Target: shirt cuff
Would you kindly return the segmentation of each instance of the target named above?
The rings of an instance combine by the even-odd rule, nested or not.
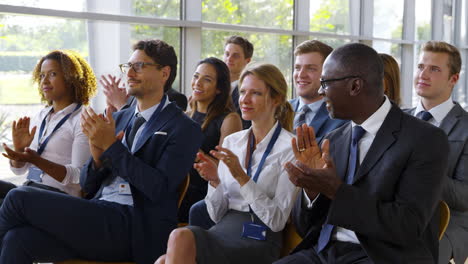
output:
[[[302,194],[303,192],[302,198],[303,196],[302,200],[303,204],[305,204],[308,209],[311,209],[312,208],[314,204],[317,200],[320,195],[319,193],[317,196],[313,199],[315,200],[310,200],[310,199],[307,195],[304,189],[303,188]]]
[[[24,163],[26,164],[22,167],[16,168],[18,167],[13,167],[11,163],[11,159],[9,162],[9,163],[11,171],[16,175],[21,175],[25,174],[28,170],[29,166],[30,168],[30,163]]]
[[[77,168],[71,165],[65,165],[66,173],[66,174],[63,180],[62,179],[62,184],[66,185],[69,184],[79,184],[80,176],[80,168]]]

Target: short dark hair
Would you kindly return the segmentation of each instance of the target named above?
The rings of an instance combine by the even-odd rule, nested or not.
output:
[[[226,46],[229,44],[235,44],[240,46],[243,50],[245,58],[246,59],[252,58],[254,50],[254,48],[252,44],[247,39],[240,36],[234,35],[227,38],[224,46]]]
[[[379,89],[383,90],[383,82],[384,74],[383,63],[377,52],[373,48],[361,43],[350,43],[342,46],[336,49],[331,53],[330,57],[338,63],[338,71],[342,72],[349,75],[356,75],[367,82],[369,86],[375,93]],[[372,89],[373,86],[376,89]]]
[[[323,59],[322,63],[333,50],[333,48],[326,44],[320,41],[316,40],[308,40],[301,43],[295,48],[294,53],[295,56],[308,53],[316,52],[322,55]]]
[[[165,42],[158,39],[152,40],[142,40],[133,45],[133,50],[143,50],[147,56],[151,57],[155,63],[157,63],[163,67],[168,66],[170,67],[170,73],[169,77],[164,86],[164,92],[167,92],[171,87],[176,77],[177,71],[177,57],[174,48]]]

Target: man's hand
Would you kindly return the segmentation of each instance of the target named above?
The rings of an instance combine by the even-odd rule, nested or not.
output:
[[[323,160],[321,151],[316,141],[316,140],[313,128],[304,124],[296,128],[296,137],[292,139],[291,144],[296,160],[301,162],[307,166],[311,168],[323,168],[325,165],[325,161]]]
[[[103,91],[107,99],[106,101],[108,106],[112,106],[111,110],[117,111],[121,109],[125,105],[127,100],[129,96],[127,94],[126,89],[119,86],[121,79],[116,77],[109,74],[107,77],[101,74],[101,78],[99,81],[104,88]]]
[[[15,151],[18,152],[24,152],[26,147],[29,147],[34,137],[36,130],[37,126],[33,127],[31,131],[29,131],[30,122],[30,118],[28,117],[24,117],[22,118],[21,118],[17,121],[13,121],[12,128],[12,132],[13,146]]]
[[[88,137],[90,145],[102,150],[101,153],[109,148],[117,139],[114,135],[115,135],[115,122],[110,111],[106,111],[106,118],[102,114],[97,115],[91,107],[87,107],[82,111],[81,118],[81,124],[84,134]]]
[[[285,167],[289,175],[290,181],[296,186],[304,188],[310,199],[313,199],[317,193],[321,193],[331,199],[334,199],[336,193],[339,187],[343,182],[337,177],[335,166],[329,155],[329,141],[325,140],[322,146],[323,153],[322,158],[325,164],[322,168],[312,168],[297,160],[295,165],[290,162],[286,163]]]

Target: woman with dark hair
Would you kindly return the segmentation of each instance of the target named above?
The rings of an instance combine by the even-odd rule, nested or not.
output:
[[[33,81],[37,83],[41,99],[47,105],[34,118],[26,117],[12,123],[13,149],[3,144],[6,152],[2,154],[10,160],[10,168],[17,175],[27,173],[28,180],[24,185],[62,192],[75,196],[81,196],[81,189],[79,184],[80,170],[90,155],[88,139],[81,130],[80,121],[81,106],[88,104],[91,97],[96,92],[97,84],[94,74],[89,64],[78,53],[67,50],[55,50],[40,59],[33,72]],[[0,198],[4,198],[9,191],[16,186],[8,182],[0,181]]]
[[[201,153],[208,153],[218,145],[222,144],[225,137],[242,129],[242,124],[239,115],[233,111],[233,107],[230,98],[230,83],[229,70],[224,62],[214,57],[210,57],[199,62],[192,79],[192,98],[190,104],[190,110],[187,114],[198,123],[200,124],[205,137],[200,150]],[[196,170],[192,169],[190,172],[190,184],[188,190],[179,210],[178,217],[179,222],[188,222],[188,215],[191,205],[205,198],[207,191],[207,185],[206,181],[202,179]]]
[[[232,134],[225,139],[223,144],[210,153],[221,161],[219,166],[202,154],[197,154],[201,161],[195,165],[201,176],[209,182],[208,193],[205,199],[209,216],[216,224],[208,230],[195,226],[176,229],[171,233],[166,254],[157,260],[157,264],[197,263],[201,264],[212,263],[271,263],[279,258],[282,245],[282,231],[288,219],[299,189],[290,182],[283,164],[295,158],[290,144],[294,136],[291,132],[294,113],[287,99],[287,84],[281,72],[276,66],[270,64],[248,65],[242,73],[240,79],[240,105],[243,119],[252,121],[251,128]]]

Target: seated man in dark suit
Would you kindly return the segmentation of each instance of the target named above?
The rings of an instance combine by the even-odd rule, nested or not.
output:
[[[448,205],[450,209],[450,222],[439,245],[439,264],[447,264],[453,256],[455,263],[464,263],[468,256],[468,133],[468,113],[457,103],[452,100],[452,91],[458,80],[462,63],[460,53],[457,48],[445,42],[429,41],[423,45],[416,73],[414,77],[414,83],[416,92],[421,98],[416,108],[410,109],[409,113],[443,129],[448,136],[449,146],[447,179],[443,188],[442,198]]]
[[[320,79],[322,71],[323,62],[332,51],[333,48],[317,40],[308,40],[298,45],[294,51],[295,57],[294,71],[293,74],[296,91],[298,98],[292,99],[290,102],[295,112],[294,125],[294,129],[305,123],[314,128],[314,130],[317,142],[321,142],[321,140],[326,134],[347,122],[348,121],[330,118],[329,114],[322,96],[318,92],[320,88]]]
[[[165,252],[169,234],[177,225],[178,186],[182,183],[192,165],[196,153],[201,145],[202,135],[200,127],[183,113],[175,104],[168,101],[164,91],[170,87],[176,75],[177,59],[173,47],[159,40],[138,41],[128,63],[122,64],[121,69],[128,77],[129,94],[137,98],[137,105],[115,113],[114,118],[109,110],[105,117],[88,108],[82,116],[82,129],[89,139],[92,157],[82,171],[80,182],[84,192],[89,200],[27,187],[18,188],[9,193],[0,209],[0,232],[1,244],[0,263],[54,262],[73,258],[107,261],[134,261],[138,263],[152,263]]]
[[[447,163],[448,144],[446,134],[441,130],[404,113],[384,96],[382,83],[383,75],[383,64],[376,51],[364,44],[352,43],[341,47],[332,52],[326,60],[323,68],[320,93],[324,96],[331,117],[352,121],[327,135],[320,151],[311,128],[304,125],[298,132],[297,142],[292,143],[297,162],[286,164],[292,183],[305,189],[306,194],[301,205],[295,208],[293,214],[296,227],[305,238],[292,254],[274,263],[436,263],[438,256],[438,238],[439,220],[438,205],[441,195]]]

